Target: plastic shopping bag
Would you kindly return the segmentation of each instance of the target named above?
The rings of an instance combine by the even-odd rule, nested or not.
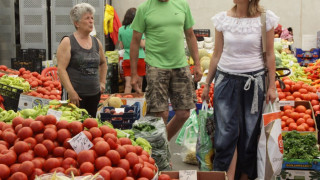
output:
[[[261,134],[259,138],[258,147],[257,168],[258,166],[258,179],[268,180],[277,175],[280,174],[282,168],[283,152],[283,147],[281,131],[281,118],[278,102],[274,102],[273,104],[270,103],[265,106],[261,125]]]
[[[198,121],[197,114],[195,109],[192,109],[189,117],[185,123],[184,124],[179,133],[175,142],[176,144],[181,145],[182,145],[185,137],[185,133],[186,129],[188,126],[192,126],[196,132],[197,134],[198,132],[199,127],[198,125]]]
[[[198,162],[200,171],[212,171],[213,169],[213,159],[214,151],[212,142],[210,137],[207,131],[207,123],[208,119],[213,119],[208,117],[213,115],[212,112],[208,112],[208,106],[206,102],[204,100],[202,107],[202,108],[199,112],[198,118],[199,128],[199,132],[197,142],[196,151],[196,155]]]

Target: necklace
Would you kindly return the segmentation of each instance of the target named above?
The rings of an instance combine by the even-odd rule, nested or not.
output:
[[[81,46],[84,46],[84,48],[89,49],[90,45],[90,42],[91,38],[89,36],[89,38],[85,40],[86,39],[81,39],[79,35],[78,34],[78,39],[77,37],[79,44],[80,42]]]

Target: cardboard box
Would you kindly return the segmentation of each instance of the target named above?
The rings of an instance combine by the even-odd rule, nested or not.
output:
[[[320,173],[316,171],[304,170],[289,170],[283,169],[280,174],[280,175],[276,177],[276,180],[288,180],[286,179],[295,180],[315,180],[320,179]]]
[[[227,180],[226,172],[218,171],[197,171],[197,180]],[[160,174],[166,174],[170,176],[171,178],[175,179],[179,179],[179,171],[161,171]]]
[[[285,105],[290,105],[296,107],[299,105],[303,105],[304,106],[308,109],[311,109],[312,113],[312,117],[315,123],[315,131],[313,132],[305,131],[301,132],[303,131],[296,131],[298,132],[302,135],[313,134],[316,138],[317,140],[318,138],[318,131],[316,122],[313,109],[311,104],[310,101],[280,101],[280,108],[282,111],[282,107]],[[289,131],[282,131],[282,136],[286,136],[284,135]]]
[[[49,104],[50,99],[46,99],[32,96],[27,95],[24,93],[23,92],[20,96],[18,106],[18,110],[26,109],[30,109],[34,107],[39,105],[44,106]]]
[[[120,97],[124,105],[132,105],[136,102],[139,102],[140,104],[140,118],[145,116],[147,111],[147,104],[144,93],[143,94],[131,93],[119,93],[115,94],[115,96],[120,95],[122,96]],[[129,95],[130,95],[133,97],[131,98],[125,97]]]

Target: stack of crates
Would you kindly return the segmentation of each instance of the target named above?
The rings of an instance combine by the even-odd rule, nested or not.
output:
[[[302,66],[306,66],[310,63],[314,63],[318,58],[319,60],[320,49],[316,48],[314,48],[309,51],[305,51],[299,48],[296,48],[295,55],[297,59],[299,64]]]
[[[194,29],[194,33],[197,39],[197,41],[204,41],[204,37],[210,37],[210,29]]]
[[[32,72],[36,72],[41,73],[42,69],[42,61],[45,61],[46,59],[46,50],[44,49],[21,49],[18,54],[17,57],[18,58],[12,58],[11,61],[11,68],[14,69],[19,70],[20,68],[24,68]]]

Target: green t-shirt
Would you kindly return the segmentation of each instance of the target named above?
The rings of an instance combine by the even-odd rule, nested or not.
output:
[[[146,57],[145,61],[152,66],[167,69],[171,69],[185,67],[188,65],[186,59],[184,44],[184,31],[190,28],[195,24],[188,4],[186,0],[170,0],[167,2],[160,2],[157,0],[148,0],[139,6],[134,19],[132,23],[131,28],[136,31],[145,34],[146,38]]]
[[[130,59],[130,46],[132,38],[133,33],[133,29],[132,29],[129,24],[127,27],[123,26],[119,28],[118,38],[123,44],[125,52],[123,58],[125,60]],[[143,49],[143,48],[140,47],[139,50],[139,58],[145,58],[145,53]],[[143,34],[142,39],[144,39],[144,35]]]

